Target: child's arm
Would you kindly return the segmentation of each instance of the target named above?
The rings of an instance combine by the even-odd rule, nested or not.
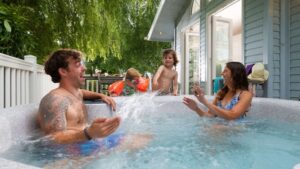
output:
[[[176,96],[177,96],[178,92],[178,73],[176,72],[174,77],[173,80],[173,95]]]
[[[154,77],[153,78],[153,87],[152,85],[153,90],[158,90],[159,86],[158,85],[158,80],[160,77],[163,71],[164,67],[162,64],[158,69]]]

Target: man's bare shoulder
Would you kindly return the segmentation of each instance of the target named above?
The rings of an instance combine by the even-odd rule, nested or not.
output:
[[[54,89],[43,97],[40,103],[40,107],[41,105],[42,107],[43,103],[48,103],[48,104],[56,102],[68,101],[72,100],[70,98],[59,89]]]
[[[38,113],[39,121],[42,127],[47,132],[62,130],[64,129],[66,124],[65,119],[65,114],[68,110],[69,107],[72,103],[72,99],[70,99],[66,94],[65,96],[59,89],[55,89],[43,97],[40,103]]]

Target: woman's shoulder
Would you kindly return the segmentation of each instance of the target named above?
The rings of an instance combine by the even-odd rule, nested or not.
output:
[[[241,90],[240,94],[240,98],[252,98],[253,96],[252,92],[251,92],[247,90]]]

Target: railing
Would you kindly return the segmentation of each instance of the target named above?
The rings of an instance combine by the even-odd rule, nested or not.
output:
[[[57,84],[52,83],[50,77],[44,73],[43,66],[36,64],[36,57],[29,55],[25,56],[25,60],[23,60],[16,58],[0,53],[0,108],[6,108],[24,104],[34,103],[39,101],[44,95],[57,86]]]
[[[86,86],[82,87],[88,90],[109,95],[108,90],[108,86],[113,83],[115,82],[123,79],[123,77],[117,76],[100,76],[94,75],[92,76],[85,76],[85,85]]]

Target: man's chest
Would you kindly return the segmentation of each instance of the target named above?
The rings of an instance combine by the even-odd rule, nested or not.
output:
[[[78,103],[70,105],[66,113],[66,119],[68,123],[68,125],[76,125],[84,123],[86,123],[87,120],[86,119],[87,114],[85,105],[81,103]]]

